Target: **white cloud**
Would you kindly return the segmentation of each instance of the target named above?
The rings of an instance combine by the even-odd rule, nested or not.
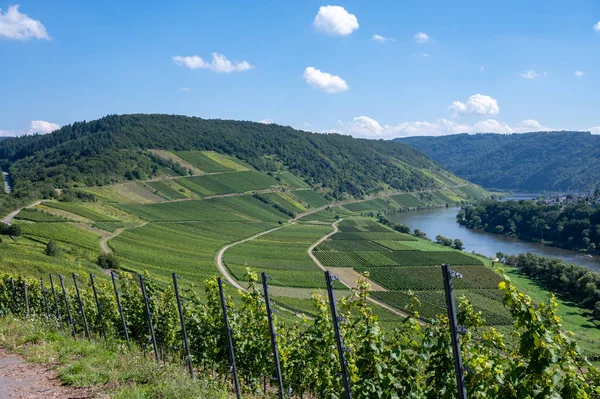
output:
[[[312,128],[312,124],[308,123],[309,122],[304,122],[304,124],[303,124],[305,128]]]
[[[484,70],[484,66],[480,66],[480,72],[483,72]]]
[[[522,77],[522,78],[529,79],[534,79],[540,76],[537,72],[532,69],[530,69],[518,75]]]
[[[267,118],[260,120],[259,123],[268,124],[270,124],[274,123],[274,120],[269,118]]]
[[[473,124],[463,124],[447,119],[443,119],[433,122],[419,121],[405,122],[394,125],[382,125],[374,119],[364,116],[354,118],[352,122],[345,123],[338,121],[342,129],[335,129],[333,130],[343,134],[347,134],[357,137],[378,139],[383,138],[388,139],[396,137],[445,135],[463,133],[523,133],[535,131],[548,131],[553,129],[542,126],[537,120],[527,119],[513,126],[503,122],[492,119],[486,119]]]
[[[600,32],[600,21],[594,25],[594,30]]]
[[[425,33],[421,32],[419,32],[414,35],[414,38],[417,42],[422,44],[427,42],[430,40],[430,36]]]
[[[178,90],[185,92],[191,92],[192,90],[190,88],[186,87],[182,87]]]
[[[496,99],[492,98],[492,97],[480,94],[476,94],[469,97],[466,103],[459,101],[455,101],[447,108],[457,116],[460,115],[495,115],[499,113],[499,107]]]
[[[35,20],[19,12],[19,5],[12,5],[14,6],[9,6],[6,12],[2,14],[2,9],[0,9],[0,37],[17,40],[42,39],[51,40],[44,25],[39,20]]]
[[[186,67],[190,69],[208,69],[220,73],[240,72],[252,69],[255,67],[244,60],[231,62],[222,54],[214,52],[216,53],[212,53],[212,59],[210,63],[205,61],[198,55],[190,56],[173,56],[173,60],[177,65]]]
[[[15,134],[9,131],[4,130],[0,129],[0,137],[10,137],[15,136]]]
[[[383,43],[391,41],[395,41],[395,39],[390,37],[385,37],[378,34],[374,34],[371,38],[370,41],[375,41],[381,43]]]
[[[590,127],[590,128],[586,130],[588,130],[593,134],[600,134],[600,126],[593,126],[595,127]]]
[[[318,89],[327,93],[336,93],[345,91],[349,89],[348,85],[343,79],[338,76],[323,72],[313,67],[307,67],[304,72],[303,76],[307,83],[312,86]]]
[[[581,71],[575,71],[574,74],[576,77],[581,77],[585,76],[585,72]]]
[[[50,133],[60,128],[60,125],[53,123],[41,120],[32,120],[27,134],[31,134],[38,133],[45,134]]]
[[[369,117],[365,116],[361,116],[353,118],[353,122],[345,123],[341,121],[338,121],[342,128],[343,133],[351,135],[355,137],[377,138],[382,136],[385,130],[377,121]]]
[[[349,13],[341,6],[329,6],[321,6],[313,22],[313,26],[319,31],[333,35],[344,36],[351,34],[355,30],[359,28],[359,24],[355,15]]]

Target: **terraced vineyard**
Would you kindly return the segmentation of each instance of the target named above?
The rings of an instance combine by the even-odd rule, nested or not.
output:
[[[313,288],[325,288],[323,273],[308,255],[307,250],[310,245],[332,230],[330,226],[303,224],[296,224],[290,225],[248,242],[230,248],[225,254],[224,260],[226,265],[234,277],[239,281],[243,281],[247,266],[256,271],[265,270],[273,279],[272,284],[292,287]]]
[[[182,178],[178,179],[177,183],[202,197],[209,196],[236,193],[242,193],[254,190],[262,190],[272,188],[278,185],[277,180],[265,173],[253,171],[242,171],[244,172],[227,173],[216,175],[206,175]]]
[[[319,245],[315,250],[315,255],[324,266],[330,268],[352,268],[359,272],[368,272],[371,279],[389,291],[372,291],[373,296],[393,306],[406,309],[413,299],[408,291],[413,291],[422,304],[418,311],[422,317],[431,318],[437,314],[446,313],[442,274],[439,266],[446,262],[464,278],[454,280],[457,298],[464,295],[471,300],[476,310],[481,310],[489,325],[502,325],[512,323],[511,318],[502,305],[500,293],[497,287],[501,279],[499,275],[484,265],[477,257],[437,245],[429,241],[398,233],[371,220],[359,219],[349,219],[339,222],[340,231]]]

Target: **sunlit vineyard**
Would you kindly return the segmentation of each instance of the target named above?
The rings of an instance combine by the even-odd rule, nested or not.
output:
[[[583,356],[573,340],[561,330],[554,303],[536,304],[509,284],[503,281],[496,293],[504,298],[507,307],[498,312],[490,305],[488,293],[475,293],[469,290],[456,290],[461,322],[468,332],[460,337],[467,391],[471,397],[530,398],[530,393],[543,390],[556,397],[573,398],[592,398],[597,393],[599,372]],[[416,397],[438,397],[443,392],[454,398],[456,386],[447,320],[430,313],[431,325],[421,325],[411,316],[402,317],[397,329],[391,334],[382,329],[368,301],[368,285],[363,280],[354,291],[338,302],[344,322],[340,326],[353,396],[360,399],[373,397],[375,386],[381,398]],[[80,340],[88,329],[96,338],[104,334],[110,339],[129,339],[146,350],[148,362],[152,361],[152,347],[148,340],[148,317],[137,277],[121,272],[117,283],[123,312],[118,308],[114,292],[108,280],[96,281],[97,303],[91,289],[89,276],[78,276],[83,312],[71,278],[65,278],[66,297],[55,276],[55,298],[44,275],[47,291],[41,291],[40,280],[5,275],[0,281],[0,317],[9,313],[24,317],[46,319],[51,324],[58,318],[66,335],[72,330]],[[285,321],[276,317],[274,321],[284,389],[290,397],[336,398],[344,390],[340,373],[340,366],[329,305],[324,297],[315,294],[311,304],[302,305],[312,317],[298,321]],[[276,388],[275,372],[265,300],[257,286],[257,275],[248,273],[248,290],[226,299],[226,310],[232,334],[232,344],[242,393],[264,395]],[[180,291],[193,373],[208,373],[230,380],[231,363],[224,331],[225,327],[216,279],[204,281],[204,293],[194,289]],[[168,359],[186,358],[173,288],[153,282],[147,274],[145,280],[150,314],[158,347],[157,356]],[[507,346],[501,334],[490,328],[479,338],[475,338],[483,323],[478,308],[488,312],[494,324],[506,324],[515,319],[514,328],[521,338],[521,345]],[[436,291],[430,291],[411,298],[413,305],[417,299],[444,305]],[[23,287],[27,283],[27,298]]]

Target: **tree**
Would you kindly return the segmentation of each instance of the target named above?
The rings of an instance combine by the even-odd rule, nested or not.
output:
[[[422,231],[419,229],[415,229],[413,233],[415,237],[422,238],[426,238],[426,233]]]
[[[13,224],[9,226],[7,230],[8,235],[12,237],[16,237],[21,236],[22,232],[22,230],[20,226],[15,224]]]
[[[0,235],[8,235],[8,231],[9,225],[8,225],[4,223],[0,223]]]
[[[461,250],[461,252],[464,248],[463,242],[459,239],[455,239],[452,246],[454,249]]]
[[[104,253],[100,255],[99,255],[97,259],[97,264],[104,269],[119,269],[119,262],[117,258],[114,254],[110,253]]]
[[[60,253],[60,249],[57,243],[54,239],[50,239],[52,240],[49,240],[45,249],[45,254],[49,256],[58,256]]]

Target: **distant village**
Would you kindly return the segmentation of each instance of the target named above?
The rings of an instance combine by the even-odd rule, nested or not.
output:
[[[586,193],[575,192],[563,194],[548,196],[543,196],[539,198],[539,201],[544,201],[547,205],[556,204],[577,204],[582,203],[590,205],[600,205],[600,186],[594,190]]]

